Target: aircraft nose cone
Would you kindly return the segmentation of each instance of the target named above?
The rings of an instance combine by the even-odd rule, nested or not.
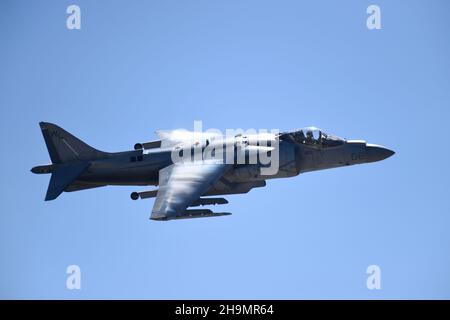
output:
[[[367,144],[366,147],[367,156],[370,163],[371,162],[380,161],[385,159],[395,154],[395,152],[389,149],[379,145],[371,144]]]

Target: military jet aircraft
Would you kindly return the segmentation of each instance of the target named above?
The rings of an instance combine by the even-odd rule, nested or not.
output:
[[[156,190],[130,193],[133,200],[151,198],[156,198],[153,207],[150,219],[163,221],[177,219],[231,215],[226,212],[213,212],[209,209],[191,209],[195,207],[209,205],[221,205],[229,202],[224,198],[211,196],[248,193],[252,188],[265,187],[267,179],[292,177],[306,172],[378,161],[388,158],[394,154],[392,150],[360,140],[347,140],[327,133],[315,127],[308,127],[287,132],[243,135],[237,134],[231,138],[205,132],[198,135],[188,131],[156,131],[160,139],[144,143],[135,143],[134,150],[114,153],[100,151],[91,147],[55,124],[41,122],[40,125],[52,164],[37,166],[30,170],[38,175],[52,173],[45,200],[55,200],[63,191],[69,192],[111,185],[160,186]],[[249,161],[256,151],[258,155],[256,159],[262,155],[269,156],[276,152],[278,165],[274,174],[262,174],[262,169],[267,168],[267,163]],[[207,148],[214,150],[226,145],[234,152],[231,162],[224,160],[223,153],[218,157],[205,157]],[[200,157],[181,157],[182,161],[174,161],[174,154],[194,156],[196,150],[200,150]],[[240,154],[243,161],[237,161]]]

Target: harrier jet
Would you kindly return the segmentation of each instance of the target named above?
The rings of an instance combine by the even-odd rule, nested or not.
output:
[[[40,125],[52,164],[37,166],[30,170],[37,174],[51,174],[50,180],[45,200],[55,200],[63,191],[69,192],[112,185],[159,186],[156,190],[131,193],[131,200],[155,198],[150,220],[166,220],[231,215],[226,212],[216,212],[202,208],[192,209],[192,207],[228,204],[226,199],[212,196],[247,193],[254,188],[264,187],[268,179],[293,177],[306,172],[373,162],[385,159],[393,155],[394,151],[378,145],[366,143],[362,140],[346,140],[312,127],[285,132],[257,134],[237,134],[228,138],[216,133],[197,133],[183,130],[165,131],[157,131],[159,139],[154,141],[135,144],[134,150],[114,153],[104,152],[93,148],[54,124],[41,122]],[[269,174],[262,172],[273,164],[266,161],[269,157],[276,164],[276,168]],[[225,148],[227,152],[219,152]]]

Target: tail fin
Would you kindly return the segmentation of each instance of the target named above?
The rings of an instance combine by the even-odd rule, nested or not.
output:
[[[31,171],[34,173],[50,173],[52,174],[45,199],[46,201],[55,199],[65,190],[71,190],[71,185],[76,182],[76,179],[91,165],[90,160],[108,157],[109,153],[103,152],[93,148],[61,128],[51,123],[41,122],[40,125],[49,154],[53,165],[47,165],[34,167]],[[89,187],[96,187],[95,184]],[[72,188],[74,190],[79,190],[76,188]]]
[[[40,125],[45,141],[52,163],[59,164],[80,160],[91,160],[106,157],[107,153],[98,150],[88,145],[63,129],[52,123],[40,122]]]

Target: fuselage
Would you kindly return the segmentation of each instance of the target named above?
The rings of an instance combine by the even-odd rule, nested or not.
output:
[[[277,150],[271,151],[279,153],[279,169],[277,173],[272,175],[262,175],[260,170],[263,165],[259,164],[233,164],[231,169],[226,174],[227,179],[233,182],[245,182],[290,177],[307,172],[378,161],[386,158],[394,153],[390,150],[380,146],[367,144],[363,141],[347,141],[341,145],[324,149],[316,146],[300,145],[290,142],[281,141]],[[159,184],[159,171],[164,168],[173,164],[172,155],[172,150],[158,148],[145,153],[141,150],[137,150],[113,154],[106,158],[91,161],[90,167],[78,178],[77,182],[96,185],[134,185],[138,186]]]
[[[131,199],[159,197],[160,201],[156,204],[155,219],[174,218],[170,206],[174,206],[181,212],[191,204],[223,203],[227,200],[220,198],[205,199],[197,197],[216,195],[247,193],[252,189],[266,186],[266,180],[291,177],[307,172],[383,160],[395,152],[381,146],[368,144],[363,141],[349,141],[327,133],[315,127],[309,127],[286,132],[251,132],[222,135],[216,132],[193,132],[182,130],[159,132],[160,140],[135,144],[135,150],[112,153],[101,151],[90,146],[53,123],[40,122],[40,126],[53,164],[33,167],[31,171],[38,174],[52,174],[45,199],[47,201],[56,199],[62,192],[70,192],[110,185],[138,186],[161,185],[157,190],[131,193]],[[175,197],[167,193],[168,183],[172,192],[179,194]],[[188,201],[182,206],[177,206],[176,201]],[[162,211],[162,200],[168,207]],[[194,198],[185,200],[188,194]]]

